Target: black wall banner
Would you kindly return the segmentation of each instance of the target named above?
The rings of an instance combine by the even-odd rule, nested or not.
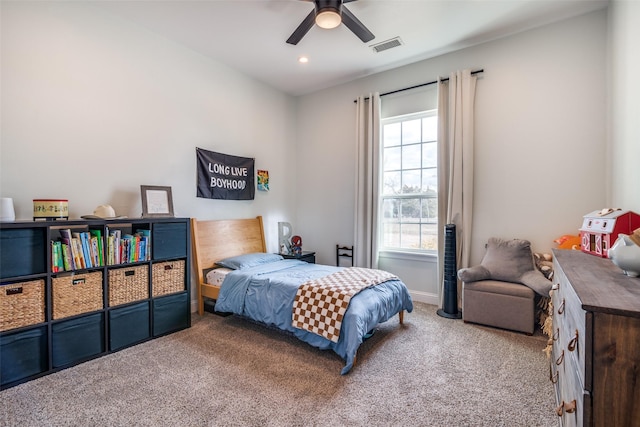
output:
[[[197,197],[230,200],[253,200],[255,191],[254,176],[254,159],[223,154],[196,148],[197,160]]]

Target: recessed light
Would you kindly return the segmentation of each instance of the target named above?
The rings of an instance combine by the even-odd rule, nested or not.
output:
[[[298,62],[303,63],[307,63],[309,62],[309,58],[305,56],[302,56],[298,58]]]

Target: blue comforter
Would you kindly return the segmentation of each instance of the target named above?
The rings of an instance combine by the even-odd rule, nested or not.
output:
[[[231,272],[226,277],[221,287],[215,310],[221,312],[231,312],[292,333],[301,340],[320,349],[330,349],[346,360],[346,364],[340,373],[345,374],[352,368],[358,348],[363,341],[366,334],[378,324],[387,320],[402,310],[413,311],[413,304],[405,284],[399,280],[392,280],[364,289],[352,298],[344,317],[339,340],[335,343],[318,335],[292,326],[292,308],[298,287],[305,282],[339,271],[342,267],[313,264],[291,259],[277,261]]]

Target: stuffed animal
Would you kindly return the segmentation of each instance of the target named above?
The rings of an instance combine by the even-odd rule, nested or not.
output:
[[[543,274],[546,279],[551,280],[553,279],[553,268],[552,255],[547,253],[533,253],[535,264],[539,271]]]
[[[581,250],[581,240],[580,236],[572,235],[564,235],[554,240],[555,243],[558,244],[558,249],[568,249]]]

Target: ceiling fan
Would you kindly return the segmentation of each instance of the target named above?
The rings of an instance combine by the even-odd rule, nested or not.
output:
[[[291,35],[286,42],[293,45],[297,44],[315,24],[322,28],[329,29],[336,27],[343,23],[358,37],[365,43],[370,41],[376,37],[342,4],[358,0],[301,0],[304,1],[313,1],[315,5],[314,9],[302,22]]]

